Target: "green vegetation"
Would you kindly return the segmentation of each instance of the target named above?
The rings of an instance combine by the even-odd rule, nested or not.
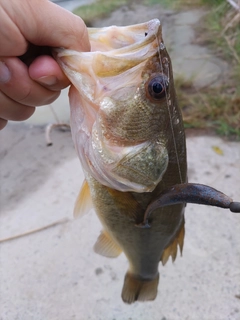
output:
[[[159,4],[162,6],[175,9],[187,8],[191,7],[195,7],[199,6],[200,3],[201,5],[201,0],[163,0],[143,0],[141,1],[144,5],[149,6]]]
[[[224,81],[228,84],[217,88],[206,88],[198,90],[194,87],[192,82],[182,78],[175,79],[175,84],[179,102],[181,108],[183,113],[184,123],[186,128],[214,129],[218,134],[240,140],[240,14],[235,10],[231,6],[226,0],[143,0],[144,5],[150,5],[159,4],[179,10],[191,7],[202,6],[208,12],[202,22],[200,27],[196,30],[198,37],[198,43],[209,47],[214,51],[216,55],[229,62],[229,78]]]
[[[98,18],[101,18],[107,15],[119,7],[123,6],[129,2],[128,0],[97,0],[97,1],[91,4],[82,6],[74,10],[74,13],[79,16],[85,21],[87,25],[90,24],[91,26],[91,21]]]
[[[240,64],[240,14],[235,10],[224,0],[217,0],[215,1],[221,3],[219,6],[212,8],[206,16],[204,25],[201,29],[202,32],[206,34],[203,39],[206,42],[215,50],[217,54],[226,59],[230,61],[234,60],[234,62]],[[207,0],[203,0],[201,1],[207,2]]]
[[[221,4],[226,4],[226,0],[198,0],[199,4],[206,4],[212,6],[217,6]]]
[[[210,88],[197,91],[188,83],[184,83],[181,78],[178,82],[178,93],[181,97],[180,102],[183,110],[184,120],[187,127],[206,128],[213,128],[219,134],[240,140],[240,17],[239,13],[235,10],[224,0],[198,0],[199,4],[207,4],[206,8],[208,12],[203,22],[197,32],[200,38],[199,42],[203,45],[208,45],[214,51],[216,55],[229,62],[229,77],[226,82],[227,84],[217,88]]]
[[[182,109],[185,127],[188,128],[212,129],[220,135],[234,138],[240,141],[240,96],[236,94],[234,86],[223,86],[220,88],[205,88],[201,90],[197,90],[193,85],[191,81],[187,81],[181,78],[176,78],[175,83],[179,104]]]
[[[159,4],[161,4],[161,6],[173,7],[175,2],[178,2],[178,0],[177,1],[167,0],[144,0],[142,1],[141,1],[144,5],[149,6]]]

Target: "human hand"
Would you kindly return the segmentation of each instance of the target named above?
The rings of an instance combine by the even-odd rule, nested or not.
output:
[[[81,51],[89,51],[90,47],[87,30],[83,21],[78,17],[47,0],[14,0],[8,1],[0,0],[0,10],[1,14],[0,25],[0,129],[4,128],[8,120],[20,121],[29,118],[34,112],[36,106],[48,104],[55,100],[59,95],[61,90],[69,85],[69,81],[63,73],[58,65],[51,55],[51,47],[61,47]]]

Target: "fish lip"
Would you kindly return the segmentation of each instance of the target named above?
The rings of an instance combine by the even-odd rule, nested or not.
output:
[[[122,29],[124,31],[131,31],[135,33],[138,30],[144,30],[153,31],[161,25],[161,23],[159,19],[155,18],[146,22],[125,26],[119,26],[113,25],[101,28],[87,28],[88,31],[91,37],[92,34],[98,34],[101,32],[102,32],[106,33],[106,31],[111,29],[114,28]]]
[[[127,45],[123,45],[122,47],[116,48],[112,47],[109,51],[115,55],[118,54],[125,53],[125,51],[132,51],[137,48],[145,45],[151,42],[155,38],[162,40],[162,33],[161,24],[159,19],[153,19],[144,23],[127,26],[111,26],[103,28],[88,28],[90,40],[94,42],[96,37],[98,42],[102,33],[108,34],[112,31],[117,30],[119,34],[120,34],[123,38],[125,34],[130,33],[135,37],[135,41],[131,44]],[[113,45],[116,44],[113,40],[112,42]]]
[[[135,66],[137,67],[158,53],[163,46],[162,31],[160,20],[154,19],[144,23],[128,26],[111,26],[103,28],[88,28],[90,43],[95,43],[95,48],[92,48],[92,52],[81,52],[60,47],[52,49],[52,53],[55,59],[63,71],[70,80],[73,85],[80,90],[79,79],[84,68],[84,73],[89,73],[91,80],[95,77],[108,77],[123,73]],[[104,45],[102,46],[100,35],[105,34],[105,40],[109,38],[109,33],[110,31],[110,38],[113,37],[108,48]],[[126,43],[121,44],[122,37],[128,36],[130,33],[130,41],[127,37]],[[119,31],[120,38],[114,36],[114,31]],[[115,73],[111,75],[111,69]],[[87,100],[90,98],[84,95]],[[93,101],[91,97],[89,101]],[[116,47],[116,42],[118,43]]]
[[[66,75],[73,70],[73,76],[69,79],[77,88],[78,86],[74,79],[76,74],[80,74],[79,70],[81,69],[83,65],[89,65],[89,69],[85,67],[85,72],[89,72],[88,70],[93,68],[93,73],[90,77],[94,74],[101,77],[109,76],[109,70],[114,70],[114,75],[121,73],[125,70],[131,69],[134,66],[140,65],[155,55],[163,47],[162,30],[160,20],[156,19],[149,20],[151,21],[129,26],[111,26],[103,28],[88,28],[90,42],[93,47],[91,52],[81,52],[61,47],[51,49],[53,56]],[[109,43],[107,42],[109,38],[111,39]],[[102,64],[99,62],[104,61]]]
[[[117,49],[115,46],[117,41],[112,41],[112,48],[110,45],[106,50],[96,49],[91,50],[90,52],[100,52],[102,53],[116,56],[125,54],[132,51],[136,50],[149,44],[155,39],[157,39],[157,46],[159,46],[160,42],[163,42],[162,37],[162,32],[161,23],[159,19],[153,19],[149,21],[139,24],[132,25],[128,26],[112,26],[101,28],[87,28],[89,35],[90,43],[100,42],[102,40],[99,40],[103,34],[107,34],[117,30],[121,37],[128,33],[131,33],[132,39],[131,43],[127,44],[127,41],[122,47],[118,46]],[[76,51],[59,47],[57,48],[53,48],[52,51],[54,58],[58,60],[61,57],[69,55],[76,54]],[[85,52],[81,52],[82,56],[89,55],[89,52]]]

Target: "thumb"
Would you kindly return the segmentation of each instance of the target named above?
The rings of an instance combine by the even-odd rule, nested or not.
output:
[[[16,8],[17,12],[13,13],[14,9],[9,10],[13,15],[12,19],[15,23],[24,38],[29,42],[39,46],[62,47],[79,51],[90,51],[90,46],[87,29],[85,24],[81,18],[55,4],[48,0],[22,0],[19,4],[19,0],[11,0],[11,6]]]

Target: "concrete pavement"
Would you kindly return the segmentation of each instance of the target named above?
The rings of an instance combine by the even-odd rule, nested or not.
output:
[[[72,216],[73,205],[83,179],[81,168],[73,147],[70,132],[53,131],[53,146],[46,147],[43,127],[31,127],[21,124],[12,124],[0,133],[1,141],[1,197],[0,236],[1,240],[17,235],[23,235],[22,237],[0,243],[0,320],[68,320],[72,319],[83,320],[130,320],[160,319],[175,320],[237,320],[240,316],[240,275],[239,271],[240,255],[240,227],[239,214],[234,214],[222,209],[188,204],[186,211],[186,233],[183,257],[178,256],[174,264],[170,260],[165,267],[160,266],[160,280],[158,297],[154,302],[138,303],[128,306],[123,303],[120,296],[124,277],[127,267],[127,261],[123,253],[118,259],[108,259],[94,253],[92,248],[102,228],[94,212],[76,221]],[[208,184],[225,192],[236,200],[240,198],[240,152],[239,143],[225,142],[221,138],[200,136],[187,138],[190,181]],[[50,225],[49,228],[27,235],[27,232]],[[220,148],[224,154],[220,155],[214,151],[215,146]]]

